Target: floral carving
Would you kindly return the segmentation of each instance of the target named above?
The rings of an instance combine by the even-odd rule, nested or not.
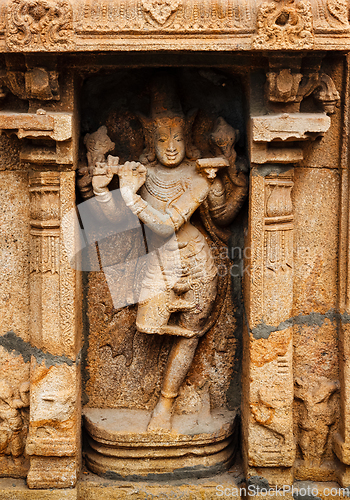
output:
[[[15,0],[9,4],[8,17],[7,46],[13,50],[40,50],[44,49],[65,50],[69,49],[72,43],[73,33],[73,17],[71,5],[65,0],[60,0],[56,2],[52,0]]]
[[[179,8],[181,4],[181,0],[142,0],[142,5],[145,13],[149,14],[150,18],[154,21],[159,25],[164,25],[169,19]]]
[[[312,18],[311,6],[309,2],[299,1],[275,0],[271,3],[263,3],[258,11],[257,22],[258,33],[253,43],[254,49],[307,49],[312,48],[314,40]]]

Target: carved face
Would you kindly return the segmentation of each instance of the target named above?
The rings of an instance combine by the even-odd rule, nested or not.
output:
[[[173,124],[167,123],[159,124],[155,132],[154,142],[156,155],[160,163],[167,167],[176,167],[182,162],[185,156],[185,143],[183,127],[177,123]]]

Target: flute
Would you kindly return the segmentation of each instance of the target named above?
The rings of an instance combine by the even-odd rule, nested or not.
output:
[[[213,178],[219,168],[229,167],[229,162],[226,158],[220,157],[216,157],[214,158],[204,158],[196,160],[196,166],[199,171],[203,171],[207,174],[209,178]],[[109,155],[108,154],[107,163],[97,162],[95,168],[94,166],[93,175],[104,175],[108,173],[108,170],[114,175],[118,174],[120,167],[124,166],[119,164],[119,157],[115,156]],[[132,170],[137,170],[138,166],[136,165]]]

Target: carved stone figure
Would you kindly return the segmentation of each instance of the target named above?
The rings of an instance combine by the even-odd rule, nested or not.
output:
[[[330,427],[336,420],[336,407],[333,394],[339,391],[340,386],[339,382],[330,380],[325,377],[313,377],[310,381],[303,377],[295,379],[295,397],[303,402],[299,423],[299,427],[301,432],[299,443],[304,461],[308,464],[319,466],[322,461],[328,439]]]
[[[22,412],[25,408],[29,407],[29,382],[23,382],[20,386],[18,395],[8,381],[3,378],[0,382],[0,454],[10,455],[14,458],[20,457],[24,453],[26,432],[24,428],[25,422],[25,418]]]
[[[195,116],[194,112],[184,115],[172,81],[164,74],[154,81],[152,90],[151,117],[140,116],[144,130],[146,147],[139,162],[133,161],[118,165],[118,158],[109,156],[107,163],[98,161],[112,146],[103,128],[94,134],[94,158],[90,147],[87,159],[95,161],[92,182],[95,198],[108,218],[119,218],[120,211],[107,187],[114,173],[118,174],[121,195],[126,205],[140,220],[150,234],[148,244],[156,250],[149,259],[138,302],[136,325],[138,331],[147,334],[170,335],[175,337],[168,359],[159,399],[148,426],[148,430],[170,429],[173,407],[181,385],[192,363],[199,339],[208,329],[208,320],[217,295],[217,269],[207,241],[203,235],[190,221],[192,214],[207,200],[211,218],[220,227],[230,223],[241,204],[247,189],[246,176],[236,170],[234,145],[237,138],[235,130],[221,118],[217,120],[211,139],[214,157],[200,160],[200,152],[195,149],[191,140],[191,129]],[[231,190],[228,197],[222,178],[216,176],[217,169],[227,167]],[[104,134],[104,141],[98,141],[96,136]]]
[[[236,161],[235,145],[239,134],[221,117],[214,120],[204,159],[192,140],[192,127],[197,114],[194,110],[184,115],[174,82],[168,73],[156,75],[151,86],[151,116],[139,115],[144,135],[144,149],[138,161],[127,161],[120,166],[118,157],[105,155],[115,147],[104,126],[85,137],[88,165],[80,169],[79,187],[85,200],[94,194],[92,206],[97,219],[116,223],[133,215],[141,221],[149,253],[142,271],[126,271],[122,279],[113,277],[113,266],[104,269],[110,291],[113,295],[113,280],[123,281],[118,293],[126,297],[124,310],[114,309],[106,302],[101,310],[107,320],[106,329],[99,343],[100,347],[110,346],[113,358],[124,354],[127,368],[131,365],[131,374],[140,372],[143,376],[138,389],[148,400],[159,393],[157,373],[142,365],[138,350],[139,336],[146,334],[154,346],[147,363],[158,363],[158,372],[162,378],[159,398],[148,424],[148,432],[171,430],[173,413],[187,413],[183,403],[188,399],[197,401],[195,408],[202,408],[205,400],[206,412],[210,412],[209,381],[198,372],[184,386],[183,383],[191,367],[199,341],[214,326],[221,314],[233,314],[224,311],[227,297],[230,293],[229,276],[218,276],[217,259],[211,251],[212,246],[226,245],[230,232],[227,228],[241,207],[247,191],[247,180]],[[113,173],[118,175],[120,192],[119,199],[107,187],[113,179]],[[135,235],[134,241],[124,240],[127,247],[131,242],[128,260],[139,243]],[[190,218],[200,208],[200,219],[198,212],[194,222]],[[111,254],[111,240],[105,254]],[[140,405],[142,398],[133,408],[146,408]],[[159,336],[167,338],[165,345]],[[139,360],[133,358],[135,350]],[[177,404],[179,393],[181,401]],[[136,371],[137,361],[140,365]]]

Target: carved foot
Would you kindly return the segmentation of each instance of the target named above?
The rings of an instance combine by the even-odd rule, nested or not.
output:
[[[146,431],[165,431],[163,430],[171,431],[171,423],[172,411],[173,403],[175,398],[166,398],[163,396],[161,396],[153,412],[149,423]]]

